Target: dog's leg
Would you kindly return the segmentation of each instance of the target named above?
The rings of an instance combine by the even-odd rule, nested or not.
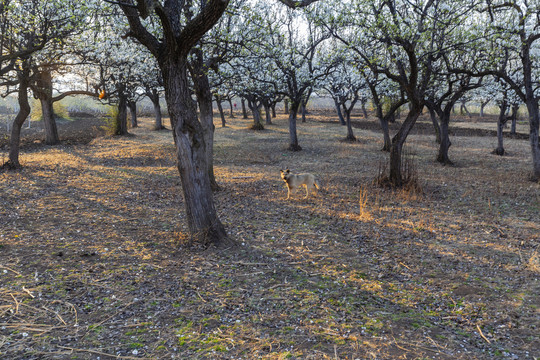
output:
[[[287,201],[290,197],[290,192],[291,194],[290,188],[289,186],[288,188]]]
[[[306,194],[305,199],[307,199],[309,195],[309,188],[306,184],[305,186],[306,190]]]

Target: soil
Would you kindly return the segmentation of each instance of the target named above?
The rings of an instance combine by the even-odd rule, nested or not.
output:
[[[142,118],[129,137],[102,137],[101,119],[79,119],[58,125],[63,144],[47,147],[40,142],[42,132],[26,133],[21,152],[22,170],[0,172],[0,358],[11,359],[495,359],[536,359],[540,357],[540,185],[527,180],[531,167],[529,142],[518,137],[505,139],[506,156],[491,155],[497,139],[480,130],[496,129],[493,119],[463,119],[454,123],[450,156],[456,166],[443,166],[435,162],[437,147],[426,119],[417,124],[422,131],[409,135],[407,155],[417,182],[407,190],[379,189],[373,181],[384,170],[388,155],[380,150],[383,141],[375,119],[354,118],[356,142],[343,142],[346,132],[331,112],[312,112],[305,123],[297,123],[301,152],[288,152],[287,116],[281,114],[261,131],[250,131],[251,121],[231,117],[224,128],[216,116],[215,173],[222,190],[214,194],[218,213],[237,246],[226,248],[187,248],[185,215],[171,131],[151,131],[152,119]],[[283,168],[315,174],[323,188],[305,199],[303,189],[286,201],[287,191],[278,172]],[[6,140],[2,140],[0,154],[7,156]],[[526,123],[517,129],[525,135]]]

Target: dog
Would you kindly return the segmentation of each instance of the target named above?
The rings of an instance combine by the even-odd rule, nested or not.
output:
[[[306,189],[306,194],[305,198],[308,198],[309,194],[309,190],[315,187],[318,191],[320,188],[320,186],[313,174],[307,173],[295,175],[296,174],[291,174],[289,169],[284,170],[280,170],[281,177],[287,186],[288,192],[287,199],[289,199],[292,191],[301,186],[304,186]]]

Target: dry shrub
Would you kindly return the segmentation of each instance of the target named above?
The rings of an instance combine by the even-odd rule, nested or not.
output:
[[[423,190],[419,180],[417,166],[414,158],[411,152],[404,148],[401,157],[401,165],[402,187],[396,188],[389,178],[388,162],[380,161],[378,169],[378,174],[374,181],[374,184],[383,188],[389,188],[395,190],[399,190],[395,193],[399,198],[405,201],[414,201],[420,199],[423,194]]]
[[[530,271],[540,273],[540,258],[537,252],[538,251],[535,251],[530,258],[528,262],[527,267]]]
[[[372,217],[371,213],[368,208],[368,191],[367,191],[365,186],[361,186],[360,188],[359,195],[359,212],[360,218],[365,219],[371,219]]]

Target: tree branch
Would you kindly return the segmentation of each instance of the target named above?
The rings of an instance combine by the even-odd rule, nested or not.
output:
[[[299,1],[291,0],[279,0],[281,3],[289,7],[294,9],[304,7],[306,7],[315,2],[319,0],[303,0]]]
[[[198,15],[185,26],[178,37],[178,43],[181,48],[179,50],[181,54],[186,56],[191,49],[202,37],[206,32],[210,30],[221,17],[229,4],[229,0],[210,0],[201,10]]]

